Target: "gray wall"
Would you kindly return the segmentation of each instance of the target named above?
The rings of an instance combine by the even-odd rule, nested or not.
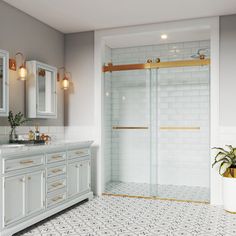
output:
[[[81,33],[69,34],[65,35],[65,66],[71,73],[73,80],[73,85],[67,93],[65,93],[65,126],[90,126],[94,124],[94,32],[85,32]]]
[[[224,16],[220,17],[220,125],[225,126],[236,126],[236,15],[230,15],[228,16]]]
[[[64,64],[64,35],[61,33],[42,23],[28,15],[20,11],[1,1],[0,2],[0,48],[9,51],[10,57],[14,57],[18,51],[22,52],[26,57],[27,60],[37,60],[58,67],[62,67]],[[24,103],[25,96],[24,87],[24,82],[16,80],[16,72],[10,71],[10,110],[16,112],[20,111],[24,112],[25,108]],[[41,119],[33,120],[31,124],[39,123],[41,125],[64,125],[64,95],[58,82],[58,119]],[[7,125],[8,123],[6,118],[0,118],[0,125]]]

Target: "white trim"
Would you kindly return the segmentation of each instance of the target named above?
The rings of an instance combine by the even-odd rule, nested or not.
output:
[[[219,103],[220,105],[219,96],[219,39],[219,17],[215,17],[215,21],[211,22],[211,62],[210,85],[210,147],[218,146],[219,142]],[[218,205],[222,204],[222,197],[221,190],[222,192],[221,186],[222,186],[221,182],[222,180],[216,169],[211,168],[210,175],[210,203],[214,205]],[[210,166],[212,165],[214,156],[214,152],[211,148],[210,155],[211,156],[210,161],[211,161]]]
[[[188,20],[174,22],[128,27],[104,30],[95,31],[95,51],[94,55],[95,73],[95,101],[96,133],[96,144],[101,148],[98,150],[97,161],[97,194],[101,195],[104,187],[103,164],[103,120],[102,116],[103,112],[102,95],[103,93],[102,64],[106,38],[113,37],[123,35],[127,35],[134,34],[138,35],[144,33],[156,31],[170,31],[202,29],[209,29],[211,33],[211,79],[210,90],[211,94],[210,101],[211,105],[210,114],[211,131],[210,136],[210,147],[217,146],[219,138],[219,17],[213,17],[209,18],[205,18]],[[220,180],[219,176],[216,176],[216,171],[211,169],[210,174],[211,172],[211,204],[222,204],[221,191],[219,188]]]

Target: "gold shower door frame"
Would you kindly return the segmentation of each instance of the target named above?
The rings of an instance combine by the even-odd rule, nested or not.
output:
[[[108,72],[119,71],[123,71],[149,69],[171,68],[178,67],[184,67],[205,66],[210,65],[211,61],[212,60],[208,59],[202,58],[204,59],[190,60],[180,60],[176,61],[158,62],[149,62],[141,64],[133,64],[117,65],[113,65],[112,63],[108,63],[108,64],[103,66],[102,70],[104,73]],[[205,204],[209,204],[209,201],[186,200],[182,200],[173,198],[165,198],[154,196],[138,196],[123,194],[102,193],[102,195],[107,196],[125,197],[132,198],[140,198],[145,199],[160,200],[164,200],[181,202],[200,203]],[[129,129],[136,130],[149,129],[149,127],[145,126],[113,126],[112,129],[115,130],[122,130]],[[179,127],[173,126],[175,127],[160,127],[160,130],[200,130],[200,127]]]

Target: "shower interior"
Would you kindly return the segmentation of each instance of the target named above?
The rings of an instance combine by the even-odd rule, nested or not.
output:
[[[108,72],[104,73],[104,120],[105,148],[104,152],[105,168],[105,194],[142,197],[155,197],[165,199],[170,199],[205,202],[209,202],[209,175],[210,165],[209,142],[209,90],[210,76],[209,65],[202,66],[188,66],[152,69],[129,70]],[[195,42],[184,42],[172,44],[157,45],[129,48],[114,49],[106,48],[106,62],[112,61],[113,65],[144,63],[150,58],[154,61],[157,57],[164,61],[193,60],[199,59],[203,55],[208,58],[210,53],[210,41],[197,41]]]

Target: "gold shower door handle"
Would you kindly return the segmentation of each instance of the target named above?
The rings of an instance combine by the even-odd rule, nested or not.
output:
[[[113,126],[112,129],[117,130],[141,130],[148,129],[148,127],[146,126]]]

